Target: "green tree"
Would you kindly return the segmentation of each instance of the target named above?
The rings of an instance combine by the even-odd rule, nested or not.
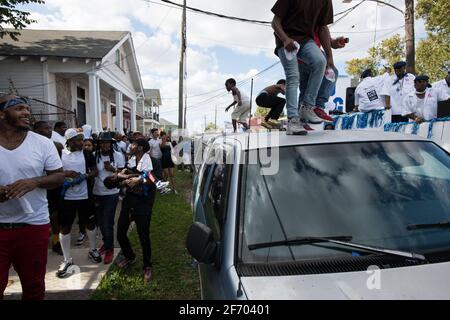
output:
[[[416,18],[424,18],[427,31],[431,32],[448,34],[450,33],[450,21],[449,17],[450,9],[450,1],[446,0],[418,0],[416,6]]]
[[[269,113],[270,109],[261,107],[258,106],[256,109],[255,116],[264,117]]]
[[[363,71],[369,68],[373,70],[374,75],[382,73],[384,69],[382,65],[388,65],[392,66],[395,62],[405,59],[405,40],[398,34],[390,38],[383,40],[378,46],[369,48],[368,53],[368,57],[352,59],[346,62],[347,66],[345,71],[350,75],[358,79]]]
[[[434,82],[445,77],[447,68],[450,68],[450,38],[435,34],[430,33],[426,39],[420,41],[416,50],[416,59],[417,61],[416,66],[418,74],[425,74],[430,77],[430,81]]]
[[[28,4],[33,3],[42,4],[45,2],[42,0],[0,0],[0,38],[4,38],[6,35],[10,36],[13,40],[17,41],[20,34],[21,33],[17,30],[21,30],[30,24],[36,22],[36,21],[29,18],[30,13],[25,11],[19,10],[17,8],[18,5]],[[12,27],[13,30],[5,29]]]
[[[446,72],[445,68],[450,68],[450,21],[449,17],[450,7],[450,1],[446,0],[418,0],[416,8],[416,16],[425,20],[425,26],[428,33],[428,37],[420,41],[416,49],[417,69],[418,73],[426,74],[430,77],[431,81],[436,81],[445,77]]]
[[[213,122],[209,122],[211,123],[208,123],[205,129],[205,133],[207,131],[213,131],[217,129],[214,123]]]
[[[391,66],[397,62],[405,59],[405,40],[398,34],[390,38],[383,40],[377,48],[377,53],[380,59],[380,62]]]

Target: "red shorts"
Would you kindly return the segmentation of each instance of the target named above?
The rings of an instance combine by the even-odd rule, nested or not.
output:
[[[0,229],[0,298],[1,300],[8,281],[9,270],[12,264],[20,278],[22,289],[22,300],[43,300],[45,297],[45,279],[48,250],[49,234],[50,224],[40,226],[32,225],[13,230],[5,229]]]

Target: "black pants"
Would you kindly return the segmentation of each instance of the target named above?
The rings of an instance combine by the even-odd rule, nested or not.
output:
[[[404,117],[400,115],[392,115],[391,122],[394,123],[407,122],[410,120],[406,117]]]
[[[152,164],[153,168],[153,173],[155,177],[159,180],[163,180],[163,172],[162,163],[162,159],[159,159],[151,157]]]
[[[136,226],[143,254],[143,260],[144,268],[152,266],[152,258],[150,234],[150,225],[155,194],[155,190],[152,189],[148,197],[143,197],[131,194],[127,194],[123,202],[118,222],[117,235],[118,241],[122,250],[124,257],[128,259],[134,259],[136,256],[133,250],[127,234],[131,222],[134,221]]]
[[[256,102],[259,107],[267,108],[271,109],[267,116],[265,118],[266,121],[270,119],[277,120],[278,120],[280,116],[283,111],[286,101],[284,98],[281,98],[276,96],[270,95],[266,93],[262,93],[256,98]]]

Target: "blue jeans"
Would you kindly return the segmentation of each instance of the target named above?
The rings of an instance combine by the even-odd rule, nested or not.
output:
[[[109,250],[114,248],[114,227],[116,210],[119,199],[119,195],[117,193],[116,195],[96,196],[96,209],[97,217],[99,222],[99,226],[102,232],[105,249]]]
[[[319,107],[325,110],[325,103],[328,102],[330,97],[333,93],[335,89],[337,80],[339,75],[338,69],[334,67],[333,69],[335,73],[336,77],[336,82],[333,82],[326,79],[324,74],[321,85],[319,89],[316,101],[314,105]],[[299,64],[300,76],[300,87],[299,104],[301,104],[304,100],[306,90],[308,82],[311,72],[309,66],[305,63]]]
[[[297,55],[298,58],[306,62],[310,70],[310,75],[307,81],[305,90],[303,102],[311,106],[315,106],[317,97],[325,71],[326,64],[326,60],[322,52],[313,40],[310,40],[302,45]],[[300,84],[300,71],[297,59],[287,60],[284,52],[284,48],[280,47],[277,52],[284,69],[286,77],[286,105],[288,118],[298,117],[299,99],[298,91]]]

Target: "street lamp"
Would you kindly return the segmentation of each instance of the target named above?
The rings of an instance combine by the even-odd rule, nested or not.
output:
[[[400,12],[404,15],[405,19],[405,34],[406,50],[406,54],[407,72],[414,74],[415,72],[415,47],[414,24],[414,0],[405,0],[405,7],[406,11],[405,12],[391,4],[383,1],[375,0],[366,0],[369,1],[376,2],[390,7]],[[348,3],[352,2],[352,0],[343,0],[343,3]]]

